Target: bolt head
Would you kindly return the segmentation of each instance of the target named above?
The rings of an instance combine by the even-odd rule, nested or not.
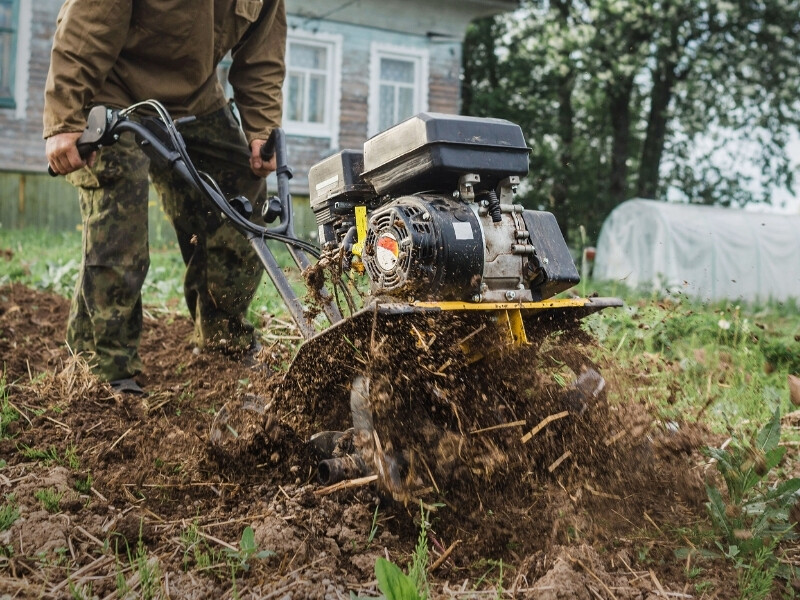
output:
[[[513,301],[516,297],[516,292],[510,290],[505,293],[505,298],[509,301]]]
[[[482,295],[480,294],[476,294],[472,296],[472,301],[476,303],[480,303],[482,300]]]
[[[430,219],[431,218],[429,213],[426,212],[422,214],[422,219],[425,221],[429,221]]]

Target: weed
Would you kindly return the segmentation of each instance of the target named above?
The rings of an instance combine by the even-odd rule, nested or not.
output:
[[[372,520],[371,528],[368,537],[367,543],[367,547],[369,547],[373,541],[377,533],[378,527],[378,515],[379,507],[380,506],[376,505]]]
[[[94,597],[92,583],[85,584],[79,587],[75,582],[69,581],[68,590],[71,598],[74,600],[90,600]]]
[[[5,372],[0,377],[0,439],[4,439],[10,437],[8,430],[8,426],[13,422],[20,418],[18,411],[10,404],[7,386]]]
[[[90,473],[87,473],[86,478],[84,479],[77,478],[74,484],[75,490],[82,494],[89,494],[91,491],[93,483],[92,477]]]
[[[161,575],[157,560],[149,560],[147,550],[140,536],[137,546],[136,553],[133,563],[139,575],[140,597],[146,600],[149,600],[155,597],[160,588],[160,583]]]
[[[778,465],[787,449],[780,446],[780,412],[776,410],[771,420],[750,440],[734,439],[726,450],[712,448],[705,450],[714,460],[727,488],[727,504],[720,490],[707,482],[706,489],[709,501],[706,505],[715,528],[721,538],[715,543],[724,556],[736,563],[742,598],[763,598],[769,593],[775,576],[790,577],[791,574],[773,553],[780,541],[798,538],[789,519],[789,512],[798,500],[800,488],[800,477],[768,485],[766,481],[770,471]]]
[[[181,534],[180,539],[184,547],[183,562],[184,570],[188,570],[193,560],[194,565],[201,569],[207,569],[221,561],[221,553],[215,553],[206,543],[200,534],[199,529],[196,522],[192,522]]]
[[[703,594],[710,591],[714,588],[714,583],[708,580],[704,580],[699,582],[694,585],[695,592],[702,595]]]
[[[43,489],[37,490],[34,494],[34,498],[38,500],[46,511],[54,514],[59,512],[60,508],[60,502],[64,495],[64,492],[59,492],[53,488]]]
[[[424,506],[420,502],[420,530],[417,543],[408,568],[408,575],[414,583],[420,598],[424,600],[428,598],[429,592],[429,585],[427,579],[427,572],[429,552],[428,547],[428,531],[429,527],[428,516],[425,511]]]
[[[274,555],[274,551],[266,550],[259,551],[255,541],[254,532],[251,526],[247,526],[243,531],[239,546],[239,550],[226,549],[226,554],[230,567],[234,573],[238,570],[248,571],[250,568],[250,561],[253,559],[263,559]]]
[[[737,580],[740,593],[739,600],[762,600],[768,596],[772,590],[773,584],[779,565],[773,553],[775,546],[763,546],[756,551],[751,562],[739,561],[736,566]]]
[[[65,463],[70,469],[75,470],[80,469],[80,460],[77,454],[77,449],[74,444],[70,444],[66,449],[64,453],[63,463]]]
[[[46,467],[54,463],[61,465],[63,463],[60,458],[56,446],[51,446],[46,450],[42,450],[22,444],[18,449],[21,455],[25,458],[42,462]]]
[[[379,589],[384,595],[387,600],[424,600],[425,596],[421,596],[413,578],[409,575],[404,574],[398,566],[391,562],[383,558],[378,558],[375,565],[375,571]]]
[[[4,531],[9,529],[19,517],[20,515],[14,494],[8,494],[4,497],[6,501],[0,509],[0,531]]]
[[[132,555],[126,541],[126,554],[128,567],[136,573],[130,579],[126,579],[125,574],[127,570],[119,559],[119,549],[115,548],[116,562],[116,584],[118,597],[122,598],[126,597],[138,587],[135,597],[150,600],[160,595],[161,587],[161,574],[157,558],[150,559],[147,549],[142,539],[140,522],[140,531],[135,551]]]

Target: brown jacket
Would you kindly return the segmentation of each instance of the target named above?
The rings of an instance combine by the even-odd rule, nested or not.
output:
[[[233,50],[229,78],[248,141],[266,138],[271,130],[281,122],[281,91],[285,70],[286,20],[284,0],[66,0],[59,14],[45,92],[44,138],[63,132],[81,132],[85,126],[84,110],[94,104],[124,107],[138,101],[152,98],[161,101],[173,116],[204,115],[221,108],[227,102],[216,75],[216,67],[228,51]]]

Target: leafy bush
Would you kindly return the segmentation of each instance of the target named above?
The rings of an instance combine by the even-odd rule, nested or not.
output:
[[[790,373],[795,373],[800,374],[800,342],[794,340],[782,339],[763,340],[760,344],[761,350],[767,363],[776,369],[782,370],[786,369]]]
[[[709,500],[706,506],[715,528],[722,538],[715,543],[724,556],[735,561],[740,570],[740,588],[743,598],[763,598],[770,592],[772,579],[777,575],[789,577],[793,574],[773,555],[780,542],[799,538],[790,521],[790,512],[800,497],[800,478],[793,478],[771,484],[767,483],[768,475],[780,462],[787,449],[780,446],[780,412],[776,410],[771,421],[750,440],[733,440],[726,449],[708,448],[706,453],[714,459],[727,488],[727,502],[719,488],[707,483],[706,489]]]

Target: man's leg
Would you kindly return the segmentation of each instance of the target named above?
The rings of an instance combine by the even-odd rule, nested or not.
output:
[[[245,237],[219,216],[219,212],[173,173],[161,167],[152,166],[151,174],[165,211],[175,228],[184,261],[187,266],[184,283],[184,292],[189,310],[195,322],[195,343],[202,348],[206,347],[236,352],[250,348],[255,342],[254,327],[246,320],[246,312],[261,278],[263,268]],[[195,166],[213,177],[228,196],[244,194],[253,204],[260,223],[260,210],[265,194],[265,181],[252,173],[248,163],[249,151],[244,136],[228,107],[180,127]]]
[[[132,377],[143,369],[138,350],[142,327],[141,289],[149,266],[147,208],[148,185],[147,172],[148,160],[127,134],[117,144],[100,150],[94,165],[69,174],[68,180],[79,189],[83,229],[82,263],[71,305],[66,339],[73,351],[85,355],[95,373],[102,379],[110,381]]]

